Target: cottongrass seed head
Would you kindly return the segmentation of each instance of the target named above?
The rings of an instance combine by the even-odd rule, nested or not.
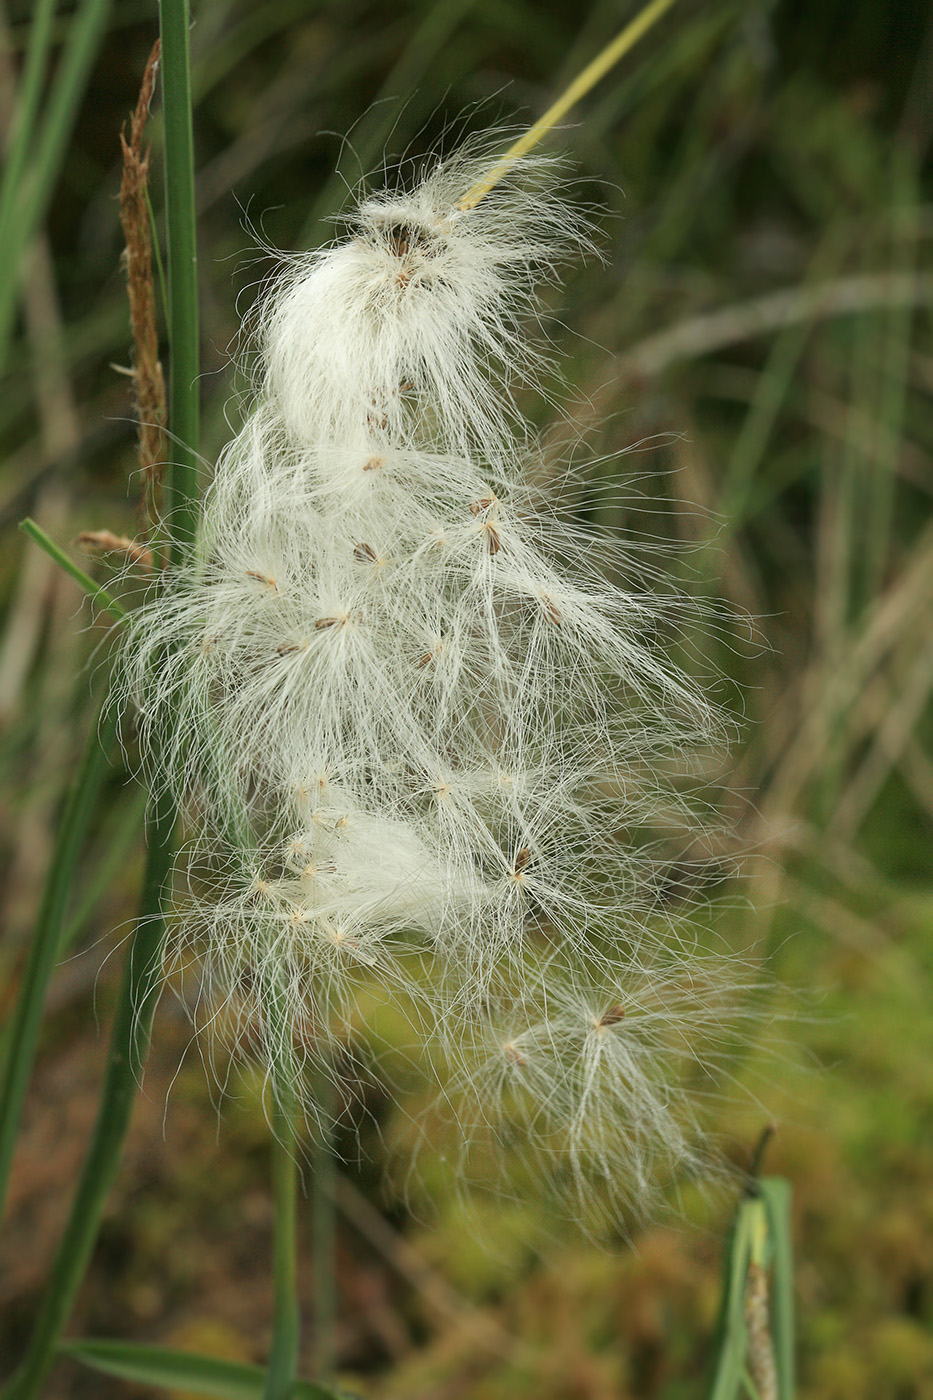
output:
[[[742,999],[728,964],[702,958],[664,916],[653,831],[659,809],[690,827],[689,807],[670,778],[722,732],[718,713],[666,654],[665,639],[682,603],[610,581],[600,563],[609,554],[614,577],[635,576],[618,550],[571,523],[533,482],[541,452],[512,395],[547,363],[530,332],[537,290],[567,255],[591,248],[589,225],[561,194],[561,163],[533,157],[516,164],[474,208],[462,198],[491,165],[488,143],[435,163],[414,185],[363,198],[344,237],[324,250],[290,257],[253,314],[255,406],[219,461],[189,560],[133,615],[122,665],[125,692],[136,708],[151,778],[174,788],[194,833],[179,866],[171,950],[178,967],[198,967],[200,1019],[261,1055],[273,1083],[304,1082],[368,1030],[358,1014],[361,994],[404,1004],[463,1132],[465,1161],[481,1137],[522,1139],[529,1157],[584,1218],[597,1191],[607,1214],[643,1208],[658,1172],[708,1166],[683,1068],[701,1088]]]

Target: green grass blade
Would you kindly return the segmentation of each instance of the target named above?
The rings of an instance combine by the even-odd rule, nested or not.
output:
[[[0,280],[0,369],[5,363],[19,291],[19,274],[23,256],[43,220],[62,166],[77,110],[86,88],[109,18],[112,0],[85,0],[76,11],[43,118],[29,143],[28,164],[24,162],[9,197],[0,207],[0,245],[3,249],[4,276]]]
[[[110,1341],[81,1340],[63,1344],[59,1353],[102,1373],[130,1382],[190,1392],[219,1400],[262,1400],[264,1373],[261,1368],[167,1348]],[[293,1400],[353,1400],[346,1392],[339,1392],[314,1383],[295,1380],[286,1393]]]
[[[778,1400],[793,1400],[795,1389],[795,1353],[792,1251],[790,1225],[790,1184],[781,1178],[765,1178],[756,1183],[756,1194],[745,1198],[739,1206],[727,1254],[718,1352],[708,1400],[739,1400],[743,1394],[753,1398],[759,1393],[748,1369],[748,1331],[745,1310],[749,1264],[753,1261],[772,1270],[770,1327],[778,1376]]]
[[[72,883],[109,760],[116,734],[117,714],[114,706],[105,707],[101,725],[95,724],[88,738],[78,771],[70,788],[58,832],[35,931],[30,947],[16,1009],[9,1028],[8,1052],[0,1085],[0,1215],[3,1207],[22,1106],[38,1042],[45,992],[61,948],[63,920]]]
[[[772,1316],[772,1334],[778,1373],[779,1400],[793,1400],[795,1392],[795,1319],[792,1239],[790,1218],[791,1188],[789,1181],[779,1178],[763,1178],[759,1185],[767,1214],[770,1239],[773,1255],[772,1265],[773,1273],[771,1310]]]
[[[38,0],[31,24],[25,61],[8,139],[0,188],[0,229],[7,229],[15,206],[28,156],[33,144],[55,20],[56,0]],[[15,269],[7,268],[8,275],[16,276]]]
[[[814,332],[814,322],[805,318],[802,322],[790,324],[776,335],[770,347],[744,422],[735,439],[725,471],[720,508],[731,532],[739,528],[747,518],[758,475],[780,416],[793,390],[799,365]],[[841,233],[831,227],[809,265],[802,287],[817,289],[836,274],[844,249]]]
[[[745,1285],[752,1244],[754,1221],[754,1208],[761,1209],[758,1200],[743,1199],[738,1208],[727,1252],[724,1282],[724,1294],[719,1326],[719,1342],[713,1382],[709,1392],[709,1400],[737,1400],[745,1375],[747,1345],[747,1330],[744,1311]]]
[[[190,18],[187,0],[160,0],[163,104],[165,136],[165,176],[170,345],[169,412],[174,444],[173,460],[166,487],[165,510],[174,545],[175,561],[194,540],[197,491],[197,450],[199,439],[199,333],[195,199],[189,32]]]
[[[118,1167],[136,1093],[137,1078],[146,1057],[161,968],[161,952],[164,934],[162,894],[170,872],[175,811],[170,797],[163,792],[156,801],[149,828],[149,851],[140,913],[128,952],[111,1034],[110,1048],[98,1115],[70,1213],[41,1304],[24,1363],[3,1393],[10,1400],[35,1400],[54,1359],[56,1348],[92,1251],[109,1191]]]
[[[27,518],[20,522],[19,528],[48,554],[67,574],[75,580],[86,594],[116,618],[122,621],[128,616],[127,610],[101,585],[97,584],[92,578],[69,558],[32,519]]]

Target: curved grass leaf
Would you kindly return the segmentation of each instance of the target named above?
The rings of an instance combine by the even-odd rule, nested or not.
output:
[[[180,1389],[219,1400],[261,1400],[266,1377],[263,1368],[164,1347],[137,1345],[116,1341],[91,1339],[64,1343],[59,1352],[97,1371],[128,1381],[170,1389]],[[290,1394],[293,1400],[355,1400],[352,1394],[297,1379],[292,1384]]]
[[[62,941],[62,927],[73,879],[110,760],[110,751],[115,741],[118,716],[114,706],[105,705],[102,715],[87,739],[84,753],[65,803],[36,926],[25,965],[19,999],[11,1021],[8,1041],[9,1051],[0,1076],[0,1211],[4,1200],[23,1103],[39,1036],[45,992],[59,955]]]

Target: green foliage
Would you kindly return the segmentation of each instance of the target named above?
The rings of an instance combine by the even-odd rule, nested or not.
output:
[[[87,1341],[67,1342],[60,1351],[96,1371],[124,1380],[175,1391],[181,1390],[222,1400],[259,1400],[263,1393],[264,1373],[260,1368],[237,1364],[168,1348],[136,1346],[109,1341]],[[296,1380],[287,1392],[292,1400],[355,1400],[349,1392]]]

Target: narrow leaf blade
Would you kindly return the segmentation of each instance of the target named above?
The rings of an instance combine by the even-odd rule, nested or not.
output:
[[[169,1389],[181,1389],[218,1400],[261,1400],[265,1374],[262,1368],[166,1347],[141,1345],[109,1340],[85,1339],[61,1344],[60,1353],[94,1370],[127,1381]],[[299,1379],[293,1383],[291,1394],[292,1400],[355,1400],[350,1394]]]

